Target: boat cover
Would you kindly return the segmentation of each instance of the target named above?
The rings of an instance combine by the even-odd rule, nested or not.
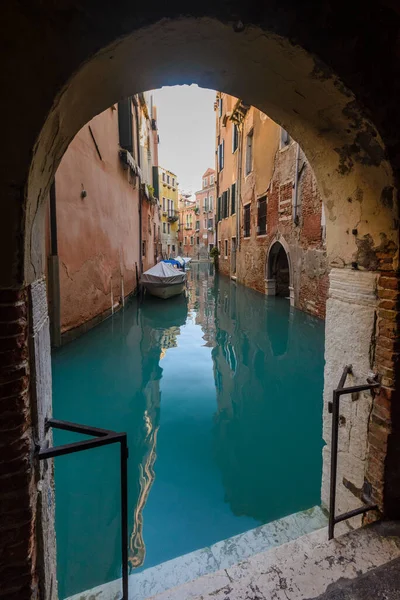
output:
[[[182,266],[186,265],[185,264],[185,262],[183,258],[179,256],[176,256],[174,260],[175,260]]]
[[[161,262],[167,263],[178,268],[180,268],[182,266],[180,262],[178,260],[174,259],[163,259],[163,261]]]
[[[177,284],[182,283],[186,280],[186,274],[183,272],[176,269],[170,264],[163,262],[159,263],[142,274],[141,278],[141,282],[144,284],[148,283],[169,285],[173,285]]]

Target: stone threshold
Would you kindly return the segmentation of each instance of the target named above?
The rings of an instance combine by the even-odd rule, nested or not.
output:
[[[400,573],[396,570],[400,564],[400,523],[381,522],[364,528],[349,531],[335,539],[329,541],[327,528],[316,531],[284,544],[255,555],[237,564],[160,594],[152,596],[149,600],[398,600],[400,596]]]
[[[283,518],[214,544],[210,546],[176,558],[129,576],[129,600],[144,600],[181,586],[185,587],[195,580],[205,577],[216,577],[215,581],[223,586],[226,582],[222,581],[218,573],[241,562],[255,555],[294,540],[305,535],[325,527],[327,523],[327,519],[321,508],[317,506]],[[67,600],[119,600],[121,596],[121,580],[118,579],[71,596]]]

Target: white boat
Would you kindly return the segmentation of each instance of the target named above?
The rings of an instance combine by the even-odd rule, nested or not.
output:
[[[186,282],[186,274],[167,263],[161,262],[156,265],[142,274],[140,281],[147,291],[154,296],[165,299],[181,294],[184,291]]]

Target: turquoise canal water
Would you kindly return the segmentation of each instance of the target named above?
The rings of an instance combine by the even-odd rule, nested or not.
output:
[[[135,299],[126,309],[53,354],[54,417],[129,433],[129,492],[130,568],[147,568],[320,503],[324,323],[301,312],[290,310],[288,300],[267,297],[214,274],[212,265],[193,265],[188,274],[189,292],[187,301],[183,296],[164,301],[147,297],[140,307]],[[62,598],[120,577],[119,448],[115,445],[57,458],[55,465],[59,593]],[[55,444],[79,440],[75,434],[55,431]]]

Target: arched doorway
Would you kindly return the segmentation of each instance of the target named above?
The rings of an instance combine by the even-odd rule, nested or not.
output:
[[[327,217],[327,245],[331,271],[327,325],[325,400],[327,406],[344,361],[352,362],[355,379],[361,381],[371,367],[384,372],[384,390],[356,427],[364,431],[359,446],[350,439],[351,419],[347,421],[350,452],[345,455],[343,478],[351,472],[348,489],[341,490],[356,502],[349,489],[362,490],[365,482],[384,513],[399,516],[399,486],[387,486],[389,476],[398,477],[397,440],[398,413],[392,414],[391,401],[396,391],[395,371],[398,359],[386,350],[398,335],[391,292],[399,287],[397,272],[398,229],[395,188],[399,137],[397,97],[400,78],[394,56],[397,11],[378,1],[366,14],[361,7],[350,14],[335,3],[322,3],[304,20],[304,7],[287,0],[257,10],[219,3],[186,8],[177,0],[167,5],[142,6],[70,1],[58,6],[49,2],[35,3],[35,8],[6,1],[3,25],[7,46],[2,56],[3,74],[8,77],[5,113],[8,117],[2,132],[5,159],[0,181],[4,202],[1,227],[2,258],[0,276],[4,331],[2,346],[8,357],[1,372],[5,398],[14,398],[4,409],[7,457],[12,465],[6,475],[18,474],[18,501],[24,508],[24,525],[14,542],[27,550],[20,558],[21,593],[10,587],[21,598],[29,598],[40,577],[42,590],[52,589],[52,500],[51,469],[41,468],[33,458],[34,441],[48,442],[44,424],[51,411],[50,359],[45,282],[43,278],[45,202],[54,173],[70,141],[85,123],[123,97],[162,85],[193,82],[245,98],[283,126],[303,147],[311,162],[323,194]],[[21,515],[18,511],[9,521],[19,527]],[[329,441],[329,417],[326,410],[325,439]],[[35,90],[26,106],[26,90]],[[370,78],[371,65],[378,76]],[[365,455],[369,430],[369,454]],[[329,37],[320,33],[329,27]],[[329,464],[329,450],[324,463]]]
[[[280,241],[274,241],[270,247],[267,257],[267,262],[266,269],[267,273],[266,284],[267,295],[271,295],[283,297],[290,299],[291,306],[294,304],[293,280],[289,255],[289,252]]]

